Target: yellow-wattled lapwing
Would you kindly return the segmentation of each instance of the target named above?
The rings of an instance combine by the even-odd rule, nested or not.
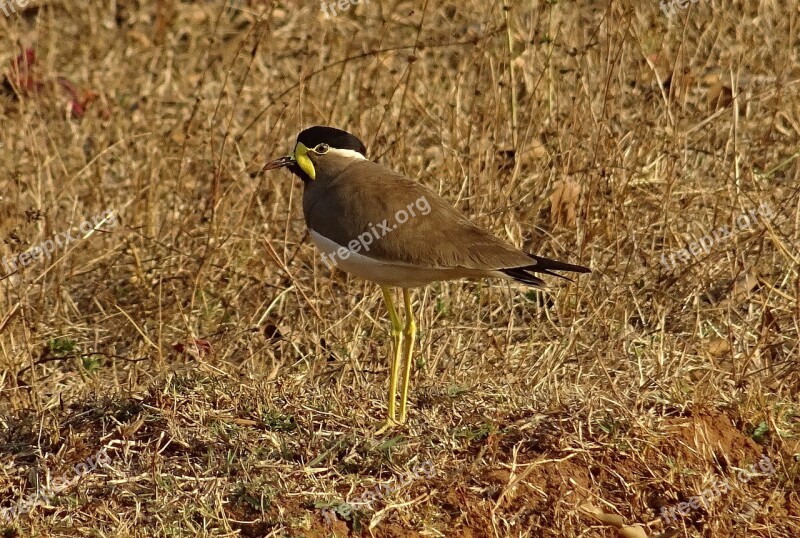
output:
[[[424,286],[432,282],[465,278],[502,277],[536,287],[542,286],[544,282],[533,273],[557,276],[553,271],[590,272],[588,268],[541,257],[522,251],[469,221],[440,196],[422,184],[367,159],[365,145],[351,133],[331,127],[315,126],[302,131],[298,136],[293,154],[267,163],[265,170],[286,167],[304,182],[303,209],[309,233],[327,265],[334,265],[351,274],[381,285],[391,324],[393,351],[390,372],[387,428],[406,421],[411,359],[416,331],[409,289]],[[406,316],[405,326],[401,323],[392,298],[391,287],[402,287]],[[395,404],[400,368],[401,340],[404,364],[398,419]]]

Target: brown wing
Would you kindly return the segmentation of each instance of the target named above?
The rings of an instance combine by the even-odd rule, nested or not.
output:
[[[468,269],[489,270],[528,266],[533,262],[529,256],[467,220],[444,199],[423,185],[373,162],[363,161],[350,165],[344,173],[333,179],[309,184],[304,195],[304,208],[308,227],[343,246],[362,237],[362,245],[371,240],[371,244],[362,247],[362,253],[384,261],[399,262],[420,266],[443,268],[463,267]],[[377,182],[382,188],[375,189]]]

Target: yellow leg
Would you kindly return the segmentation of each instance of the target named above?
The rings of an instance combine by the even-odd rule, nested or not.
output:
[[[399,412],[399,423],[405,423],[407,416],[407,401],[412,362],[412,355],[415,342],[416,328],[411,301],[411,294],[407,288],[403,288],[403,294],[405,306],[406,318],[406,323],[403,334],[404,336],[404,373],[403,382],[401,388],[401,396]]]
[[[387,286],[381,286],[391,322],[391,333],[393,344],[393,351],[390,371],[389,390],[388,415],[386,423],[379,431],[379,433],[397,424],[395,404],[399,369],[400,353],[401,335],[402,325],[396,311],[391,293],[391,289]]]

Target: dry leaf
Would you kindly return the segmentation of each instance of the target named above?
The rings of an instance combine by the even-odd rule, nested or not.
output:
[[[619,530],[619,535],[624,538],[648,538],[648,536],[644,529],[641,525],[633,525],[624,527]]]
[[[37,56],[35,50],[31,48],[22,49],[21,54],[11,62],[11,68],[6,74],[2,86],[8,91],[17,91],[20,97],[28,97],[36,95],[42,96],[52,94],[55,88],[60,87],[67,98],[67,104],[71,117],[78,119],[83,117],[88,106],[99,97],[99,93],[86,89],[80,90],[65,76],[48,77],[43,74],[37,63]]]
[[[690,91],[696,80],[694,76],[689,68],[684,68],[682,72],[669,73],[663,81],[663,87],[665,92],[671,95],[673,99],[678,100],[678,99],[685,100],[689,95]]]
[[[571,179],[557,180],[554,185],[554,190],[549,198],[551,205],[551,223],[553,226],[562,225],[569,227],[574,227],[576,222],[576,213],[580,190],[578,183]]]
[[[524,85],[526,94],[530,94],[534,92],[536,88],[537,75],[535,57],[535,53],[533,49],[528,49],[519,56],[513,61],[514,65],[522,75]]]
[[[600,514],[595,514],[592,516],[601,523],[619,528],[623,526],[625,522],[623,517],[617,514],[598,513]]]
[[[725,108],[731,105],[733,101],[733,93],[732,88],[726,86],[721,83],[717,82],[708,87],[707,94],[707,109],[710,111],[715,111],[721,108]]]
[[[619,528],[623,526],[625,522],[622,516],[615,514],[607,514],[588,501],[580,506],[581,510],[603,524],[610,525]]]
[[[756,288],[758,284],[758,279],[752,271],[747,271],[734,281],[733,291],[734,299],[737,301],[743,301],[749,296],[750,292]]]
[[[249,419],[237,418],[233,418],[232,422],[238,425],[246,427],[253,427],[258,425],[259,423],[256,421]]]
[[[131,439],[135,433],[139,430],[144,423],[145,422],[145,418],[143,414],[140,414],[137,419],[130,423],[118,426],[118,429],[124,439]]]
[[[675,529],[671,529],[655,537],[656,538],[673,538],[679,534],[679,531]]]
[[[172,344],[172,348],[179,353],[185,353],[190,356],[197,358],[202,358],[212,353],[212,347],[209,341],[202,339],[195,339],[185,342],[177,341]]]
[[[719,357],[731,350],[731,346],[728,340],[719,338],[713,340],[706,345],[706,351],[713,357]]]

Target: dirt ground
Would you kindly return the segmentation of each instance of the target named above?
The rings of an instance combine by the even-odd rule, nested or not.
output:
[[[796,537],[800,530],[800,1],[697,2],[475,1],[248,2],[7,0],[0,4],[0,423],[0,537],[54,536],[191,537]],[[408,424],[385,434],[375,430],[386,414],[389,326],[379,287],[323,265],[302,219],[302,184],[285,171],[261,172],[265,161],[291,152],[298,131],[318,123],[346,129],[365,141],[369,157],[426,184],[479,224],[526,251],[593,268],[570,281],[547,277],[547,292],[497,280],[440,283],[415,292],[418,334]]]

